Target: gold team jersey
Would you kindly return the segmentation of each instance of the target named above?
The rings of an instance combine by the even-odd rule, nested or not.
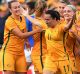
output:
[[[41,49],[42,49],[42,54],[46,54],[47,53],[47,46],[46,47],[45,32],[42,32],[42,36],[41,36],[41,33],[36,33],[33,37],[34,37],[34,46],[33,46],[32,55],[41,55]],[[44,20],[41,19],[41,18],[37,18],[40,22],[42,27],[44,31],[47,28],[47,25]],[[37,26],[33,26],[33,30],[39,28]],[[43,37],[41,38],[41,37]],[[41,48],[42,47],[42,48]]]
[[[45,38],[46,36],[46,41],[47,45],[48,55],[52,57],[50,58],[54,60],[52,61],[57,60],[62,60],[67,59],[66,53],[64,49],[63,42],[63,32],[64,34],[63,29],[65,25],[65,23],[61,24],[59,24],[54,28],[50,28],[46,29]]]
[[[15,19],[11,16],[9,16],[7,20],[6,20],[4,34],[4,41],[3,48],[2,49],[6,51],[4,52],[8,52],[12,54],[19,55],[23,55],[24,51],[24,39],[22,39],[12,33],[13,32],[11,31],[17,27],[21,30],[19,31],[25,32],[26,30],[26,26],[25,19],[22,15],[21,18],[22,16],[22,21],[21,22]]]
[[[77,21],[75,25],[73,25],[71,29],[79,36],[80,36],[80,25],[80,21]],[[74,38],[75,42],[74,41],[75,45],[74,43],[74,49],[75,53],[78,52],[79,48],[80,50],[80,45],[78,41],[76,40],[75,39],[73,34],[71,33],[68,34],[73,38]],[[78,28],[79,30],[79,31],[77,30]]]
[[[80,58],[79,54],[80,48],[80,44],[71,32],[69,32],[70,37],[74,39],[72,41],[74,42],[74,46],[73,44],[70,45],[73,45],[73,48],[74,52],[73,50],[75,61],[75,67],[77,72],[80,72]],[[80,38],[80,23],[79,25],[80,21],[77,21],[76,24],[73,25],[71,29],[76,33],[76,36],[77,34]]]

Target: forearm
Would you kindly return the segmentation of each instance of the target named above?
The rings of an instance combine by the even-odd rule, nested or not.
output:
[[[37,29],[33,31],[29,32],[23,32],[25,33],[21,32],[18,28],[14,29],[13,28],[12,32],[14,35],[19,37],[20,38],[25,39],[30,36],[35,34],[36,33],[41,32],[43,30],[41,29]]]
[[[41,25],[39,21],[37,19],[33,18],[29,15],[26,15],[27,18],[31,23],[36,25],[39,26]]]
[[[74,19],[71,20],[66,22],[69,22],[65,25],[64,30],[65,31],[69,30],[72,26],[74,22]]]
[[[27,32],[20,34],[20,38],[26,38],[32,35],[33,35],[39,31],[35,30],[34,31],[28,32]]]
[[[69,30],[71,28],[72,24],[73,23],[69,23],[65,25],[64,30],[65,31]]]
[[[22,14],[23,15],[33,24],[34,24],[40,27],[41,24],[40,23],[38,19],[33,18],[29,15],[28,14],[28,8],[26,12],[23,8],[21,8]]]

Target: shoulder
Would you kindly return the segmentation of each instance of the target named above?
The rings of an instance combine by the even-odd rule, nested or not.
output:
[[[13,20],[14,19],[10,16],[9,16],[6,21],[6,23],[12,22]]]

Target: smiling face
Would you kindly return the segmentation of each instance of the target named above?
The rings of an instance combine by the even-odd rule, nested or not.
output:
[[[73,18],[72,17],[75,13],[70,7],[66,6],[64,9],[64,16],[65,20],[69,20]]]
[[[20,6],[19,2],[13,2],[12,4],[11,2],[11,6],[10,10],[12,14],[16,15],[20,15],[21,14],[20,11]]]

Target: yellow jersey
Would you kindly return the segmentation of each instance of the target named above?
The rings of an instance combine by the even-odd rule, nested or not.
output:
[[[69,34],[73,39],[74,37],[74,46],[73,44],[74,48],[74,53],[75,55],[76,51],[77,53],[80,48],[80,43],[77,41],[72,33],[69,33]],[[80,36],[80,31],[77,30],[78,27],[80,30],[80,21],[77,21],[76,24],[73,25],[71,29],[79,36]]]
[[[56,60],[62,60],[67,59],[67,57],[66,53],[64,49],[63,40],[64,29],[63,29],[65,25],[64,22],[63,24],[59,24],[54,28],[50,28],[46,29],[46,31],[45,36],[47,45],[48,55],[52,57],[51,59],[53,59],[53,61]]]
[[[33,35],[34,39],[34,45],[32,51],[32,55],[41,55],[41,51],[42,49],[42,54],[46,54],[47,53],[47,49],[45,37],[45,32],[42,32],[42,36],[41,33],[35,33],[37,34]],[[47,29],[47,25],[43,19],[39,18],[37,18],[40,22],[43,29],[43,30]],[[33,30],[39,28],[37,26],[33,26]]]
[[[24,39],[22,39],[12,33],[12,30],[16,28],[17,27],[21,30],[19,31],[25,32],[26,30],[26,25],[25,18],[22,16],[21,15],[22,21],[21,22],[17,20],[11,16],[9,16],[7,20],[6,20],[4,32],[4,41],[3,48],[2,49],[6,51],[4,52],[8,52],[15,55],[23,55],[24,53]]]

